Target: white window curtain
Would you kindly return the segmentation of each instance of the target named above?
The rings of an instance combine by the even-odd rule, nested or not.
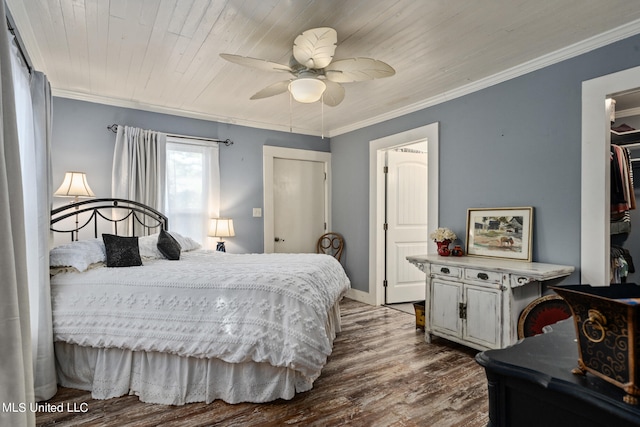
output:
[[[166,180],[165,213],[168,217],[170,229],[179,233],[190,237],[202,244],[206,248],[212,248],[210,240],[207,235],[209,218],[219,217],[220,185],[219,148],[217,143],[213,142],[182,138],[176,138],[168,136],[166,147]]]
[[[12,65],[22,181],[24,210],[25,233],[27,252],[27,268],[29,293],[31,342],[32,346],[35,400],[39,401],[51,398],[57,392],[54,357],[50,290],[49,283],[49,227],[52,195],[50,149],[51,127],[51,96],[49,84],[44,74],[34,70],[30,72],[22,61],[15,42],[11,44],[12,52]]]
[[[0,31],[0,75],[2,104],[0,110],[2,122],[0,153],[0,235],[5,236],[0,241],[0,277],[0,339],[3,344],[0,348],[0,380],[2,384],[0,388],[0,401],[12,404],[29,403],[35,401],[34,394],[32,355],[31,348],[26,256],[26,245],[19,147],[11,64],[11,51],[7,31]],[[35,425],[35,414],[30,411],[21,412],[0,411],[0,425],[27,426]],[[0,2],[1,17],[5,20],[5,4]]]
[[[112,197],[137,201],[159,210],[164,208],[164,175],[166,134],[159,132],[126,126],[118,126],[113,162],[112,175]],[[138,235],[142,231],[134,228],[134,232]],[[122,231],[127,232],[127,227],[125,223]]]
[[[51,132],[52,124],[52,100],[50,84],[44,73],[32,70],[30,83],[33,114],[35,156],[31,161],[28,173],[35,172],[37,185],[30,190],[35,200],[37,231],[35,238],[31,241],[29,253],[37,254],[36,280],[30,280],[30,295],[32,342],[34,354],[34,364],[35,394],[36,401],[48,400],[57,393],[57,381],[55,369],[49,273],[50,223],[52,200]]]
[[[0,348],[0,401],[5,405],[27,405],[25,411],[0,411],[0,425],[35,426],[35,412],[28,410],[30,403],[52,397],[56,390],[55,373],[53,369],[53,342],[51,336],[51,322],[48,295],[48,232],[41,232],[43,226],[48,230],[50,205],[48,201],[50,196],[49,139],[45,137],[50,121],[43,123],[42,118],[50,119],[50,93],[44,76],[40,74],[31,82],[23,67],[17,61],[16,51],[12,51],[10,33],[0,30],[0,118],[2,125],[0,132],[0,234],[0,253],[0,339],[3,344]],[[0,2],[0,16],[6,21],[5,2]],[[25,186],[35,181],[37,185],[31,188]],[[30,173],[35,173],[36,178],[31,179]],[[32,98],[31,93],[39,93]]]

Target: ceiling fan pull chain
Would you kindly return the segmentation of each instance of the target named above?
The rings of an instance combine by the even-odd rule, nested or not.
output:
[[[321,139],[324,139],[324,93],[322,94],[321,105]]]
[[[290,131],[292,134],[292,99],[292,95],[289,91],[289,97],[290,121]]]

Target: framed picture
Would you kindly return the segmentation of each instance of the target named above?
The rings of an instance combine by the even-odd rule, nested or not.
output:
[[[513,208],[469,208],[467,215],[467,230],[466,253],[472,256],[495,257],[526,261],[530,262],[532,258],[532,229],[533,207],[515,207]]]

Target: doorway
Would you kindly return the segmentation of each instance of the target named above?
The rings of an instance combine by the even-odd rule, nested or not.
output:
[[[580,267],[581,283],[603,286],[610,284],[610,211],[609,207],[610,193],[610,162],[604,160],[610,157],[610,119],[606,101],[610,95],[640,87],[640,66],[582,82],[582,146],[581,169],[581,247]]]
[[[439,173],[438,162],[439,134],[439,124],[436,122],[431,124],[375,140],[370,141],[369,154],[369,170],[370,174],[369,183],[369,243],[369,286],[368,293],[353,291],[357,293],[357,299],[372,305],[380,305],[385,304],[384,268],[385,252],[385,243],[384,224],[385,218],[384,187],[385,183],[384,170],[385,153],[388,149],[407,145],[420,141],[427,141],[428,182],[427,207],[427,222],[430,229],[438,226],[438,177]],[[427,245],[427,252],[435,251],[435,245]],[[416,270],[423,280],[425,280],[424,273]]]
[[[330,195],[331,181],[331,153],[325,152],[267,146],[263,147],[264,224],[264,253],[285,252],[315,252],[315,243],[325,230],[331,230],[331,199]],[[294,203],[287,206],[293,199]]]

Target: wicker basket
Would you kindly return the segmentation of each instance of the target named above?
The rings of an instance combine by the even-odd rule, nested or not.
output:
[[[420,301],[422,302],[417,302],[413,304],[415,312],[416,324],[416,328],[424,330],[425,326],[425,301]]]

